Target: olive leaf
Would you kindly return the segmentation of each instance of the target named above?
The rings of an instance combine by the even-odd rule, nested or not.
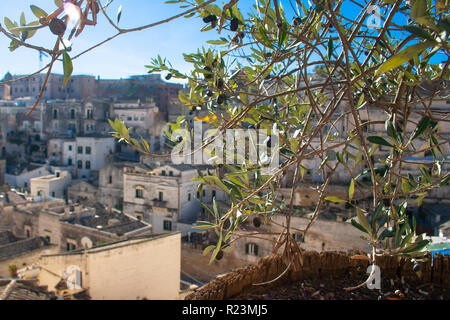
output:
[[[44,18],[48,16],[48,14],[42,9],[34,5],[30,5],[30,7],[33,13],[38,19],[40,18]]]
[[[65,88],[68,82],[69,81],[73,71],[73,66],[72,61],[69,55],[65,49],[63,52],[63,64],[64,78],[62,86],[62,88]]]
[[[417,56],[422,52],[436,43],[430,40],[428,41],[422,42],[411,46],[403,50],[396,54],[391,57],[380,66],[375,73],[375,76],[385,73],[395,68],[400,66],[404,63],[412,59]]]

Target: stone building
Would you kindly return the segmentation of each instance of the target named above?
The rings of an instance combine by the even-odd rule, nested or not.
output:
[[[125,167],[123,178],[123,212],[144,221],[148,222],[152,225],[154,234],[168,232],[174,230],[180,230],[177,224],[191,224],[195,222],[203,209],[197,200],[204,202],[210,202],[215,195],[218,198],[224,198],[223,194],[204,187],[202,194],[199,194],[197,190],[198,182],[191,180],[198,176],[197,168],[206,172],[206,166],[200,166],[196,167],[189,165],[164,165],[151,170],[147,170]]]
[[[95,185],[83,180],[79,181],[75,182],[68,187],[67,191],[67,195],[69,200],[75,203],[92,204],[99,202],[99,188]]]
[[[110,209],[115,208],[122,210],[123,206],[123,193],[124,187],[123,180],[124,168],[129,167],[135,168],[139,167],[147,171],[151,169],[151,168],[145,165],[137,163],[132,162],[120,161],[114,161],[108,163],[100,169],[98,182],[99,186],[99,203]]]
[[[19,269],[37,262],[40,255],[45,254],[57,253],[59,248],[55,245],[52,245],[46,242],[45,238],[39,236],[31,238],[17,238],[9,231],[0,232],[0,277],[8,278],[10,277],[9,270],[9,266],[14,265]]]
[[[66,171],[61,171],[57,170],[54,174],[42,176],[30,179],[30,195],[33,197],[53,198],[66,199],[67,197],[67,189],[70,184],[72,180],[70,172]]]
[[[109,98],[114,100],[127,99],[141,99],[141,101],[145,101],[149,99],[155,102],[160,112],[164,114],[164,119],[167,120],[167,112],[169,104],[169,99],[178,96],[178,91],[184,87],[179,84],[169,83],[162,80],[160,74],[149,74],[147,75],[140,75],[132,76],[127,79],[97,79],[97,96],[103,98]]]
[[[87,135],[80,135],[74,138],[53,138],[48,140],[49,161],[55,165],[62,166],[66,166],[73,176],[82,179],[95,178],[98,176],[98,172],[105,164],[109,155],[113,154],[116,148],[115,139],[111,136],[107,136],[100,134],[91,134]]]
[[[107,212],[100,206],[90,207],[78,204],[65,204],[63,200],[45,200],[32,202],[16,203],[3,203],[0,207],[0,227],[10,230],[16,238],[25,238],[44,237],[48,243],[56,245],[60,251],[69,251],[84,247],[90,247],[105,243],[121,240],[152,233],[152,227],[143,221],[139,221],[135,218],[116,212]]]
[[[179,299],[180,287],[180,253],[181,242],[179,233],[170,233],[154,237],[144,237],[111,243],[94,248],[75,251],[70,253],[44,255],[39,259],[40,271],[39,276],[40,284],[48,286],[49,290],[53,290],[61,280],[67,283],[68,289],[87,289],[90,297],[94,300],[175,300]]]
[[[39,177],[51,174],[47,167],[47,166],[39,164],[29,164],[25,167],[21,166],[17,166],[10,171],[5,174],[5,179],[6,183],[16,188],[23,189],[29,191],[30,187],[30,181],[32,178]]]
[[[86,100],[60,100],[48,101],[42,105],[43,131],[46,137],[71,136],[108,132],[110,128],[108,120],[111,116],[109,103],[104,101],[90,98]]]
[[[153,132],[160,121],[164,123],[164,119],[160,119],[159,109],[153,101],[146,103],[141,103],[139,99],[138,101],[130,101],[116,102],[112,103],[111,109],[112,119],[118,118],[120,120],[124,122],[127,127],[132,127],[135,132],[141,135],[146,135],[151,134],[158,135],[162,132]]]
[[[95,96],[95,77],[86,75],[73,75],[64,89],[62,87],[64,75],[56,74],[51,74],[48,81],[42,97],[44,100],[53,99],[84,99]],[[9,91],[9,95],[10,99],[14,99],[22,97],[37,97],[44,83],[46,75],[45,73],[40,73],[28,78],[11,83],[6,86],[3,86],[3,90]],[[10,80],[24,77],[24,75],[17,75],[13,76],[8,74],[4,77]]]
[[[82,100],[90,98],[102,98],[115,100],[126,99],[140,99],[143,101],[148,98],[153,99],[156,103],[161,112],[167,115],[168,103],[169,99],[178,95],[178,91],[184,87],[182,85],[163,81],[159,74],[143,75],[138,75],[125,79],[102,79],[87,75],[72,75],[70,80],[66,87],[62,89],[62,85],[64,76],[60,74],[51,74],[42,97],[43,101],[58,99],[73,99]],[[24,79],[4,85],[0,85],[0,100],[6,100],[24,97],[37,97],[41,89],[46,76],[44,72],[25,79]],[[3,81],[17,79],[25,76],[22,75],[12,75],[8,73],[3,77]]]

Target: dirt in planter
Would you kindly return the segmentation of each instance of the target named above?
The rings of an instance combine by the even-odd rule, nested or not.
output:
[[[258,286],[252,286],[243,290],[244,291],[230,299],[235,300],[450,300],[450,289],[441,287],[435,284],[423,284],[420,280],[414,281],[408,280],[407,282],[400,279],[395,279],[381,278],[381,289],[369,289],[365,286],[351,291],[344,290],[344,288],[356,286],[365,281],[368,275],[362,272],[360,273],[346,274],[337,278],[328,277],[330,278],[315,279],[309,278],[299,281],[293,281],[285,283],[275,282],[270,284]]]

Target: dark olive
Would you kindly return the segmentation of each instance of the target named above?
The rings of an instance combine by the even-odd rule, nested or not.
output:
[[[422,268],[420,264],[416,263],[417,264],[414,264],[413,268],[414,272],[418,272],[422,270]]]
[[[204,77],[206,79],[211,79],[213,77],[212,74],[207,73],[207,75],[205,72]],[[212,69],[208,66],[206,66],[202,69],[208,72],[212,72]]]
[[[301,24],[302,20],[302,19],[298,17],[296,18],[295,18],[293,23],[295,27],[296,26],[297,26]]]
[[[221,104],[226,100],[226,98],[224,94],[220,94],[222,95],[219,95],[216,102],[220,105]]]
[[[176,142],[179,143],[183,140],[183,137],[180,135],[179,134],[176,138]]]
[[[220,77],[217,81],[216,85],[218,89],[223,89],[224,86],[224,82]]]
[[[224,254],[222,250],[219,250],[219,251],[216,256],[216,260],[221,260],[223,258]]]
[[[66,29],[66,27],[65,23],[61,20],[57,18],[53,18],[50,23],[49,26],[52,33],[59,36],[63,35]]]
[[[170,80],[172,78],[172,74],[170,73],[168,74],[167,74],[165,78],[166,80]]]
[[[208,23],[212,21],[213,21],[213,17],[216,17],[213,15],[209,15],[205,17],[204,16],[203,21],[204,23]]]
[[[208,97],[212,97],[213,96],[213,92],[211,90],[207,90],[206,93],[206,94]]]
[[[260,218],[259,217],[255,217],[253,220],[253,225],[258,228],[259,227],[261,226],[261,222],[262,223]]]
[[[230,26],[230,30],[233,31],[237,31],[239,26],[239,20],[237,18],[233,18],[231,21]]]

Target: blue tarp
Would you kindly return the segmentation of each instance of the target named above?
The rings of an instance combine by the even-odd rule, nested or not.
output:
[[[433,250],[431,251],[432,255],[432,259],[434,259],[434,255],[435,253],[439,253],[443,255],[450,255],[450,249],[446,249],[442,250]]]

